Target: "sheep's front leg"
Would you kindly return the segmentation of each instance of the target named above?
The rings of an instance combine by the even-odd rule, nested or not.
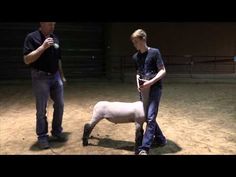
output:
[[[92,118],[90,122],[85,124],[84,127],[83,135],[82,139],[83,143],[83,146],[87,146],[88,144],[88,140],[91,133],[93,129],[98,122],[103,119],[103,114],[102,116],[101,112],[102,111],[94,110]]]

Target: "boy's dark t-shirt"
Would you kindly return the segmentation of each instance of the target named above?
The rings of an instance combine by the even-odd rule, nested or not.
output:
[[[159,71],[164,65],[160,51],[156,48],[149,48],[146,52],[142,53],[141,52],[137,52],[133,55],[133,59],[135,63],[135,67],[137,72],[137,74],[139,74],[141,78],[149,80],[153,78]],[[160,80],[156,82],[153,86],[155,85],[155,86],[157,85],[161,87],[162,87],[162,81],[160,78]]]

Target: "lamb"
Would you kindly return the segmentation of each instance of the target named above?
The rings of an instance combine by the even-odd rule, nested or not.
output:
[[[113,123],[129,123],[134,122],[135,124],[135,153],[138,152],[138,147],[142,144],[143,134],[143,125],[146,120],[145,113],[146,104],[149,92],[149,90],[146,91],[148,92],[144,92],[142,93],[143,97],[142,96],[143,100],[129,103],[130,102],[117,102],[101,101],[97,102],[95,106],[94,107],[92,117],[89,123],[84,124],[83,138],[82,136],[83,146],[87,146],[89,137],[93,129],[99,121],[100,121],[105,118],[109,121]]]

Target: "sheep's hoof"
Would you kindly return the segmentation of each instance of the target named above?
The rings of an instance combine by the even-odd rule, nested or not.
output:
[[[88,123],[84,125],[84,129],[82,141],[83,141],[83,146],[87,146],[88,144],[88,140],[90,132],[90,123],[89,125]]]
[[[88,146],[88,139],[86,138],[81,139],[83,140],[83,146]]]

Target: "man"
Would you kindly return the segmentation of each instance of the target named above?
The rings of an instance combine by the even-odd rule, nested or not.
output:
[[[138,90],[141,94],[141,98],[147,105],[145,113],[146,113],[146,117],[147,125],[145,133],[141,144],[136,153],[142,155],[147,155],[153,142],[158,145],[162,146],[166,144],[167,141],[156,121],[160,99],[161,98],[162,84],[161,79],[165,76],[166,72],[164,64],[159,50],[155,48],[148,47],[146,42],[147,38],[147,35],[145,31],[141,29],[137,29],[139,30],[135,30],[131,36],[131,40],[134,46],[138,52],[133,55],[133,59],[134,59],[137,72],[136,78],[137,80],[137,86]],[[147,93],[147,89],[149,93],[147,97],[146,94],[141,93]]]
[[[46,113],[46,109],[49,97],[53,100],[54,104],[53,105],[54,110],[53,114],[52,127],[51,133],[53,137],[56,141],[66,141],[66,139],[63,135],[62,120],[63,116],[64,108],[63,82],[66,82],[66,80],[63,73],[61,61],[61,50],[59,46],[59,41],[53,32],[55,28],[55,22],[40,22],[40,25],[39,29],[35,31],[28,34],[25,39],[23,52],[24,58],[24,63],[30,66],[31,70],[32,84],[33,90],[36,100],[36,133],[38,137],[38,144],[41,149],[46,149],[50,147],[48,140],[48,125]]]

